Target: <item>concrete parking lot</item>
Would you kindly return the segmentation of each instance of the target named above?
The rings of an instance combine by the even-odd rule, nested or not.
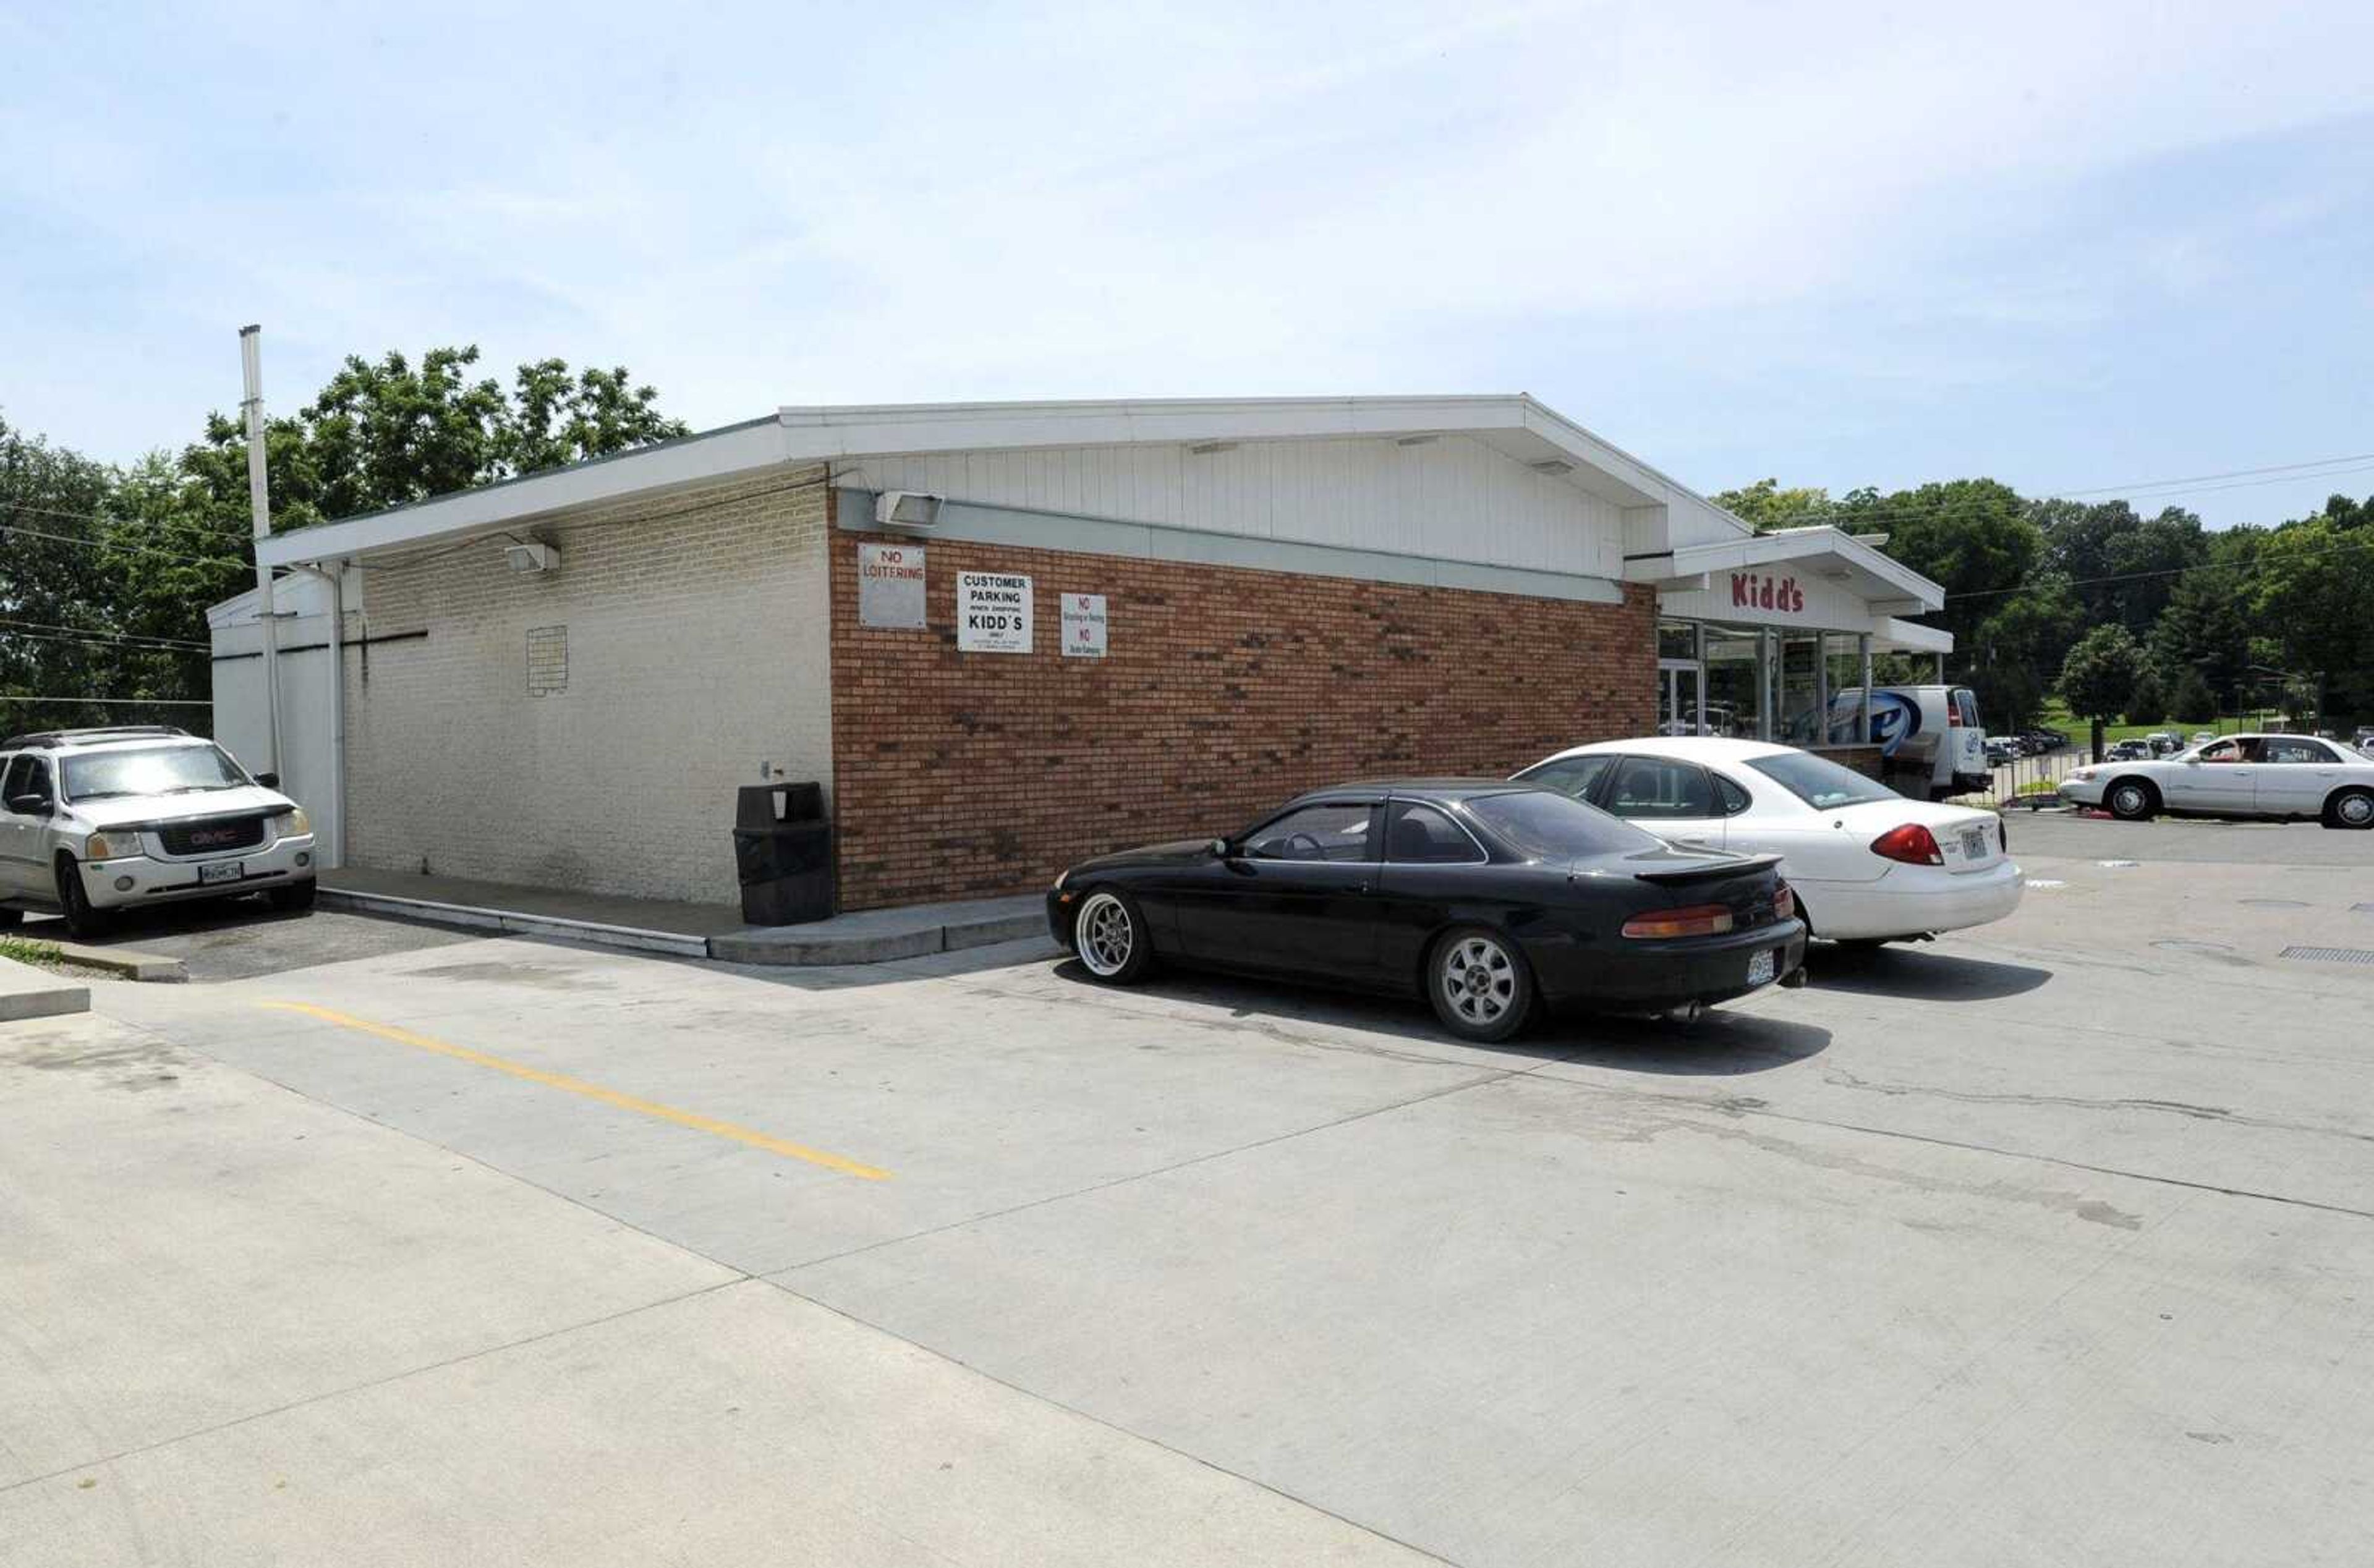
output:
[[[1036,942],[861,970],[739,971],[510,940],[371,935],[356,955],[276,962],[319,938],[257,926],[210,985],[96,985],[92,1017],[0,1030],[0,1563],[787,1561],[822,1562],[2356,1563],[2374,1517],[2374,1099],[2363,1088],[2374,965],[2297,950],[2374,951],[2374,837],[2294,827],[2013,819],[2032,886],[2016,917],[1980,931],[1857,959],[1819,952],[1814,986],[1734,1003],[1695,1027],[1566,1019],[1495,1050],[1450,1044],[1419,1007],[1177,974],[1127,994],[1098,989]]]

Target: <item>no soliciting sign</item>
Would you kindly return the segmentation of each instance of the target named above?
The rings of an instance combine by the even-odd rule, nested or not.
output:
[[[1028,654],[1031,650],[1032,621],[1032,581],[1028,576],[967,572],[958,574],[957,606],[959,650],[968,651]]]

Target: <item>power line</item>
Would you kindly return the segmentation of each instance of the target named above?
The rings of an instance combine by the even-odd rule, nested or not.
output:
[[[84,704],[115,706],[157,706],[213,707],[212,701],[198,699],[129,698],[21,695],[0,693],[0,706],[11,703],[30,704]]]
[[[0,625],[48,631],[84,634],[159,643],[198,649],[210,649],[211,644],[190,639],[179,639],[147,634],[130,633],[114,628],[78,626],[5,617],[0,617]]]
[[[2374,451],[2325,459],[2228,471],[2161,481],[2140,481],[2130,485],[2103,486],[2087,489],[2063,489],[2052,491],[2051,495],[2063,497],[2158,488],[2166,486],[2202,483],[2263,474],[2286,474],[2298,470],[2325,468],[2337,463],[2374,462]],[[2298,475],[2303,478],[2322,477],[2313,474]]]
[[[79,636],[18,629],[0,622],[0,643],[15,640],[29,640],[112,649],[122,651],[148,652],[173,654],[183,652],[187,645],[161,645],[138,641],[123,641],[96,637]]]
[[[248,563],[232,557],[192,556],[147,545],[52,533],[14,523],[0,522],[0,532],[17,533],[51,542],[77,544],[89,548],[111,548],[127,553],[157,556],[188,564],[245,568]]]
[[[2079,588],[2185,575],[2192,572],[2216,570],[2251,570],[2262,565],[2260,558],[2239,561],[2210,561],[2183,567],[2116,574],[2083,579],[2035,579],[2008,588],[1966,591],[1945,595],[1949,601],[2019,593],[2054,583],[2073,588]],[[2374,546],[2374,534],[2354,537],[2320,550],[2286,552],[2285,558],[2291,560],[2315,559],[2350,550]]]

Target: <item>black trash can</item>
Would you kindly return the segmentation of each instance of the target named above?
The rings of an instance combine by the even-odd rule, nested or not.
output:
[[[740,788],[734,837],[743,919],[752,925],[787,925],[824,919],[833,913],[833,859],[830,824],[823,816],[820,783],[808,782]]]

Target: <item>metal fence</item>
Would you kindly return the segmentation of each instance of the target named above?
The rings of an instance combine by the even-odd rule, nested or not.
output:
[[[2046,752],[2017,756],[1991,766],[1989,782],[1983,789],[1953,798],[1956,803],[2002,810],[2054,804],[2057,801],[2057,786],[2071,771],[2094,761],[2092,751],[2081,745],[2069,744]]]

